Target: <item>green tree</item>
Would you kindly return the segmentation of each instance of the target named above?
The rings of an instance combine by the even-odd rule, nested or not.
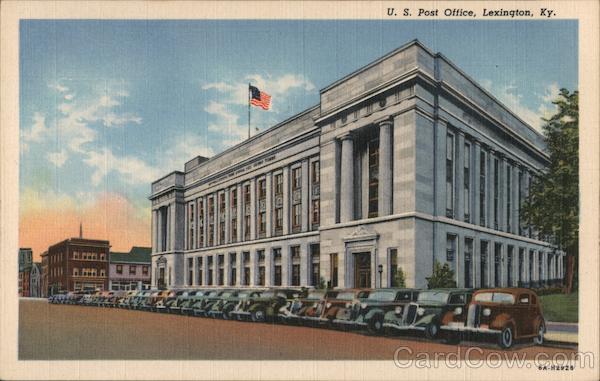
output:
[[[579,212],[579,156],[578,146],[579,142],[578,119],[578,91],[571,92],[562,88],[557,98],[553,103],[557,106],[558,110],[550,119],[544,119],[543,132],[550,160],[548,168],[539,176],[533,179],[529,198],[525,203],[522,211],[525,221],[534,226],[542,237],[547,236],[554,240],[557,246],[567,254],[566,283],[565,292],[571,292],[574,284],[574,276],[576,272],[578,253]]]
[[[449,266],[447,262],[443,266],[437,261],[435,261],[432,276],[427,278],[427,285],[428,289],[443,288],[456,288],[456,283],[454,279],[455,274],[453,270]]]
[[[393,279],[392,280],[392,287],[406,288],[406,282],[405,275],[402,268],[398,267]]]

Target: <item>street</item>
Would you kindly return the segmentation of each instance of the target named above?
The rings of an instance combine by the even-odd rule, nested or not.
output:
[[[411,351],[403,350],[400,355],[407,358],[413,357],[418,353],[442,353],[459,352],[460,359],[472,345],[481,346],[481,351],[471,351],[470,358],[476,360],[494,352],[511,353],[497,349],[492,343],[467,343],[458,347],[425,340],[416,335],[410,336],[378,337],[359,332],[349,332],[303,327],[219,320],[137,311],[66,305],[52,305],[41,299],[21,300],[19,320],[19,359],[24,360],[90,360],[94,359],[167,360],[205,360],[209,359],[254,360],[393,360],[398,347],[408,347]],[[513,350],[532,360],[537,353],[543,352],[551,356],[556,353],[564,353],[570,356],[577,348],[546,347],[534,346],[528,342],[516,345]]]

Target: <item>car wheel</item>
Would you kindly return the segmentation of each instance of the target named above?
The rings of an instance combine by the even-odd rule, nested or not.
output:
[[[265,322],[266,318],[266,315],[264,310],[262,309],[257,309],[251,313],[251,318],[253,322]]]
[[[544,339],[545,327],[543,320],[542,322],[540,322],[537,333],[537,335],[534,339],[534,343],[537,345],[541,345],[544,343]]]
[[[368,328],[369,332],[376,334],[381,334],[383,330],[383,316],[379,315],[375,315],[369,320],[368,324]]]
[[[425,335],[427,339],[432,339],[436,337],[439,331],[439,326],[437,322],[433,321],[428,324],[425,328]]]
[[[451,345],[457,345],[461,342],[461,338],[459,333],[454,332],[450,332],[445,335],[444,340],[445,343]]]
[[[507,349],[511,347],[513,344],[514,337],[512,327],[508,326],[504,328],[503,328],[498,338],[498,343],[499,347],[503,349]]]
[[[232,309],[224,309],[222,314],[222,318],[225,320],[230,320],[231,318],[231,314],[230,316],[231,310]]]

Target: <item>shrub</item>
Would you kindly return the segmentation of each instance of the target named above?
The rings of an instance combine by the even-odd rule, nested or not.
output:
[[[456,283],[454,279],[454,272],[449,266],[447,262],[443,266],[437,261],[435,261],[432,276],[427,278],[427,283],[428,289],[443,288],[456,288]]]

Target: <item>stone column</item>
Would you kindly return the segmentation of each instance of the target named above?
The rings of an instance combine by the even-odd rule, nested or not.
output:
[[[341,173],[340,206],[340,222],[348,222],[354,220],[354,167],[353,138],[351,134],[347,134],[341,137],[342,143]]]
[[[230,193],[229,188],[226,188],[224,192],[225,196],[225,242],[223,243],[229,243],[231,242],[230,233],[230,222],[231,218],[230,207]]]
[[[507,190],[511,193],[511,232],[515,234],[519,234],[519,197],[519,181],[518,183],[519,175],[519,168],[517,164],[512,167],[511,174],[512,177],[511,182],[511,189]]]
[[[158,210],[153,210],[152,213],[152,252],[154,253],[159,252],[159,233],[158,235],[159,229],[159,215]]]
[[[203,212],[202,221],[202,235],[204,238],[204,242],[202,242],[202,247],[207,247],[208,245],[208,200],[206,194],[202,199],[202,208]]]
[[[301,218],[301,231],[304,232],[308,231],[309,209],[309,163],[308,159],[303,159],[301,167],[301,182],[302,202],[301,211],[302,209]]]
[[[455,219],[460,221],[464,221],[464,152],[465,136],[463,131],[458,131],[457,138],[457,144],[455,150],[456,154],[454,159],[455,165],[455,177],[456,181],[454,185],[456,206],[455,211]]]
[[[251,219],[250,226],[250,240],[255,240],[257,236],[256,221],[257,200],[256,199],[256,179],[252,178],[250,181],[250,221]]]
[[[203,267],[202,274],[202,284],[203,286],[207,286],[208,284],[208,272],[209,268],[208,267],[208,256],[204,256],[202,261],[202,269]]]
[[[243,212],[242,201],[243,197],[242,192],[242,184],[240,183],[238,184],[237,185],[237,207],[236,205],[237,211],[237,218],[236,222],[237,226],[237,242],[241,242],[242,240],[243,234],[242,230],[243,222]],[[241,256],[241,253],[238,253],[238,256]]]
[[[495,171],[494,164],[495,157],[494,156],[494,152],[491,148],[489,151],[487,163],[488,163],[488,173],[487,177],[488,187],[487,197],[488,201],[488,224],[487,224],[489,228],[495,229],[495,221],[496,219],[494,207],[494,175]]]
[[[309,265],[308,267],[309,255],[309,244],[304,245],[300,245],[300,286],[308,286],[308,273]]]
[[[273,200],[273,194],[272,187],[273,189],[272,180],[272,173],[268,172],[266,175],[266,213],[265,211],[266,217],[266,236],[267,238],[271,237],[272,233],[272,226],[273,214],[272,210]]]
[[[282,235],[288,235],[290,231],[289,227],[290,215],[290,195],[289,172],[289,166],[285,166],[283,169],[283,214]]]
[[[225,253],[223,254],[224,266],[224,275],[223,284],[224,286],[228,286],[230,285],[231,271],[231,265],[229,257],[229,253]]]
[[[530,175],[529,171],[525,168],[524,167],[522,180],[523,182],[523,194],[522,203],[526,203],[529,196],[529,183]],[[526,236],[530,237],[531,235],[530,227],[527,225],[527,221],[523,220],[525,221],[522,221],[524,236]]]
[[[392,214],[393,180],[393,149],[392,144],[393,138],[392,133],[394,124],[392,120],[387,120],[379,123],[379,164],[378,173],[379,177],[378,192],[378,216],[384,216]]]
[[[481,147],[479,141],[474,142],[473,156],[471,161],[473,169],[473,181],[471,185],[471,192],[473,193],[472,197],[474,201],[472,211],[472,223],[476,225],[480,225],[481,212],[480,207],[480,163]]]
[[[250,257],[250,280],[249,285],[252,286],[256,286],[257,284],[257,253],[254,249],[249,251]]]

